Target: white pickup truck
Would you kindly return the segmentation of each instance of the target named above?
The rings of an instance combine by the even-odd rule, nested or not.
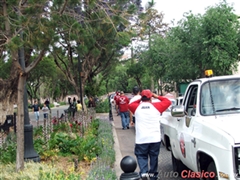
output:
[[[240,179],[240,76],[238,75],[221,76],[213,77],[212,72],[208,70],[206,73],[209,77],[198,79],[189,84],[187,88],[181,105],[172,107],[170,115],[161,117],[161,130],[163,142],[167,150],[171,151],[172,159],[173,171],[177,173],[183,178],[193,178],[221,180],[229,179],[230,180]],[[187,170],[188,168],[193,171]]]

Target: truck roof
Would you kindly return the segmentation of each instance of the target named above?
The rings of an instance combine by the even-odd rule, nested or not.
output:
[[[203,83],[209,81],[221,80],[222,78],[222,80],[227,79],[229,79],[240,78],[240,75],[225,75],[223,76],[215,76],[211,77],[201,78],[194,80],[193,82],[197,81],[201,81]]]

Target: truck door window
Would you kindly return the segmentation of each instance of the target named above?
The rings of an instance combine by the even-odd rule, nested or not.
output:
[[[194,115],[196,115],[192,113],[195,109],[196,108],[197,94],[198,87],[199,86],[196,85],[192,86],[189,92],[189,94],[186,106],[186,111],[188,115],[189,116]]]

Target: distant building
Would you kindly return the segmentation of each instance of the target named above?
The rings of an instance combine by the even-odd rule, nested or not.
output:
[[[237,71],[235,72],[233,72],[233,74],[240,75],[240,61],[238,64]]]

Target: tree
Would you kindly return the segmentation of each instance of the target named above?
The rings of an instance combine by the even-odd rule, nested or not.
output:
[[[36,66],[42,59],[48,50],[49,46],[55,41],[55,31],[57,22],[52,18],[48,18],[56,15],[60,16],[63,14],[65,6],[64,2],[55,1],[51,3],[47,3],[44,1],[26,1],[19,3],[19,1],[14,0],[12,1],[3,1],[0,7],[0,18],[2,23],[0,37],[0,57],[4,58],[4,54],[7,54],[6,59],[1,59],[2,61],[11,63],[10,75],[4,79],[0,77],[0,111],[1,113],[0,122],[3,122],[6,115],[13,113],[13,103],[17,101],[18,110],[17,115],[17,170],[22,170],[24,167],[24,151],[23,122],[29,123],[29,117],[25,117],[23,101],[27,98],[24,98],[25,87],[27,76]],[[35,57],[31,62],[30,57]],[[62,8],[55,8],[60,7]]]
[[[65,25],[58,28],[60,37],[59,42],[60,46],[55,45],[51,53],[58,67],[60,68],[74,88],[78,95],[80,90],[78,83],[79,71],[77,67],[80,58],[80,67],[82,74],[81,82],[82,82],[81,86],[84,87],[86,83],[91,86],[95,84],[94,78],[97,74],[102,73],[103,77],[106,76],[107,72],[117,63],[118,59],[122,54],[120,50],[130,42],[131,34],[127,28],[129,25],[128,17],[135,11],[135,5],[129,1],[124,1],[116,0],[111,3],[107,2],[97,1],[85,2],[83,10],[81,3],[75,11],[75,15],[73,19],[67,15],[58,19],[58,21],[62,21]],[[71,27],[70,31],[66,30]],[[79,56],[78,60],[77,56]]]
[[[237,17],[233,12],[233,8],[225,2],[222,2],[214,7],[209,7],[204,15],[194,15],[190,12],[185,14],[185,18],[178,22],[178,26],[171,29],[166,38],[168,43],[170,57],[168,61],[168,67],[171,67],[168,72],[168,77],[178,83],[184,81],[190,81],[200,77],[204,77],[204,71],[207,69],[213,69],[215,75],[222,75],[231,74],[238,61],[238,55],[239,49],[238,45],[239,39],[239,22],[237,21]]]
[[[168,29],[168,24],[163,22],[164,17],[163,13],[157,13],[159,12],[155,9],[154,8],[155,3],[154,0],[152,0],[148,2],[148,5],[146,11],[139,16],[139,20],[137,24],[136,29],[138,29],[138,36],[139,36],[143,39],[148,38],[148,47],[149,51],[151,51],[152,45],[152,36],[156,35],[164,37]],[[152,67],[154,63],[153,62],[152,57],[153,59],[152,53],[148,53],[149,55],[148,59],[149,59],[150,66],[148,67]],[[154,88],[154,82],[153,78],[151,80],[151,88],[150,88],[153,92]],[[149,73],[152,75],[150,76],[153,77],[153,73],[150,69]]]
[[[239,49],[238,45],[239,39],[238,35],[239,27],[239,23],[237,15],[233,11],[233,7],[230,6],[224,1],[218,5],[214,7],[208,8],[203,18],[202,25],[203,45],[202,58],[203,56],[202,63],[202,67],[201,71],[208,69],[213,69],[215,75],[227,75],[232,74],[232,70],[236,70],[238,59],[238,55]]]
[[[105,2],[92,1],[88,3],[88,1],[50,1],[46,3],[46,1],[27,1],[21,2],[15,0],[11,1],[3,1],[0,7],[0,18],[2,23],[0,37],[0,55],[2,62],[10,62],[10,75],[3,75],[6,79],[0,78],[0,101],[1,113],[0,122],[3,122],[5,115],[13,113],[13,104],[17,98],[18,104],[17,126],[18,132],[17,170],[23,169],[23,120],[28,119],[24,114],[23,103],[26,80],[28,75],[37,65],[49,50],[54,56],[55,60],[62,58],[68,60],[58,62],[58,66],[68,69],[67,73],[72,72],[76,72],[76,61],[73,61],[76,54],[80,54],[87,60],[83,62],[83,69],[86,69],[84,78],[87,79],[90,73],[96,73],[103,66],[109,63],[113,54],[118,48],[116,45],[118,40],[120,45],[124,45],[126,39],[128,39],[128,33],[118,33],[118,28],[122,31],[127,27],[128,21],[123,17],[118,14],[122,12],[123,15],[129,16],[135,7],[132,3],[127,3],[128,7],[128,13],[122,11],[118,11],[118,6],[128,1],[113,1],[103,4]],[[97,61],[103,52],[109,57],[103,62],[94,63]],[[80,9],[86,10],[82,17],[81,12],[75,12],[74,9],[80,4]],[[61,44],[67,51],[60,51],[58,47]],[[76,73],[74,76],[69,75],[69,80],[75,81]],[[110,36],[109,41],[104,35]],[[3,59],[6,53],[8,59]],[[72,64],[72,70],[67,66]],[[71,44],[76,43],[77,47]],[[108,9],[102,7],[106,5]],[[32,61],[30,57],[35,57]],[[109,6],[113,6],[110,10]],[[114,47],[110,47],[111,43]],[[91,70],[97,68],[93,71]]]
[[[142,84],[141,80],[145,74],[146,70],[145,66],[144,65],[140,60],[139,62],[135,62],[128,67],[127,72],[128,75],[136,80],[137,83],[140,88],[141,90],[142,88]]]
[[[57,72],[57,68],[53,60],[48,57],[44,57],[39,63],[36,67],[35,70],[30,72],[28,76],[27,86],[28,88],[28,94],[31,99],[40,99],[40,97],[37,93],[39,92],[40,95],[40,88],[43,84],[47,85],[48,80],[49,82],[56,76]],[[43,90],[46,92],[47,91],[51,88],[47,87]],[[56,85],[53,86],[56,87]]]

